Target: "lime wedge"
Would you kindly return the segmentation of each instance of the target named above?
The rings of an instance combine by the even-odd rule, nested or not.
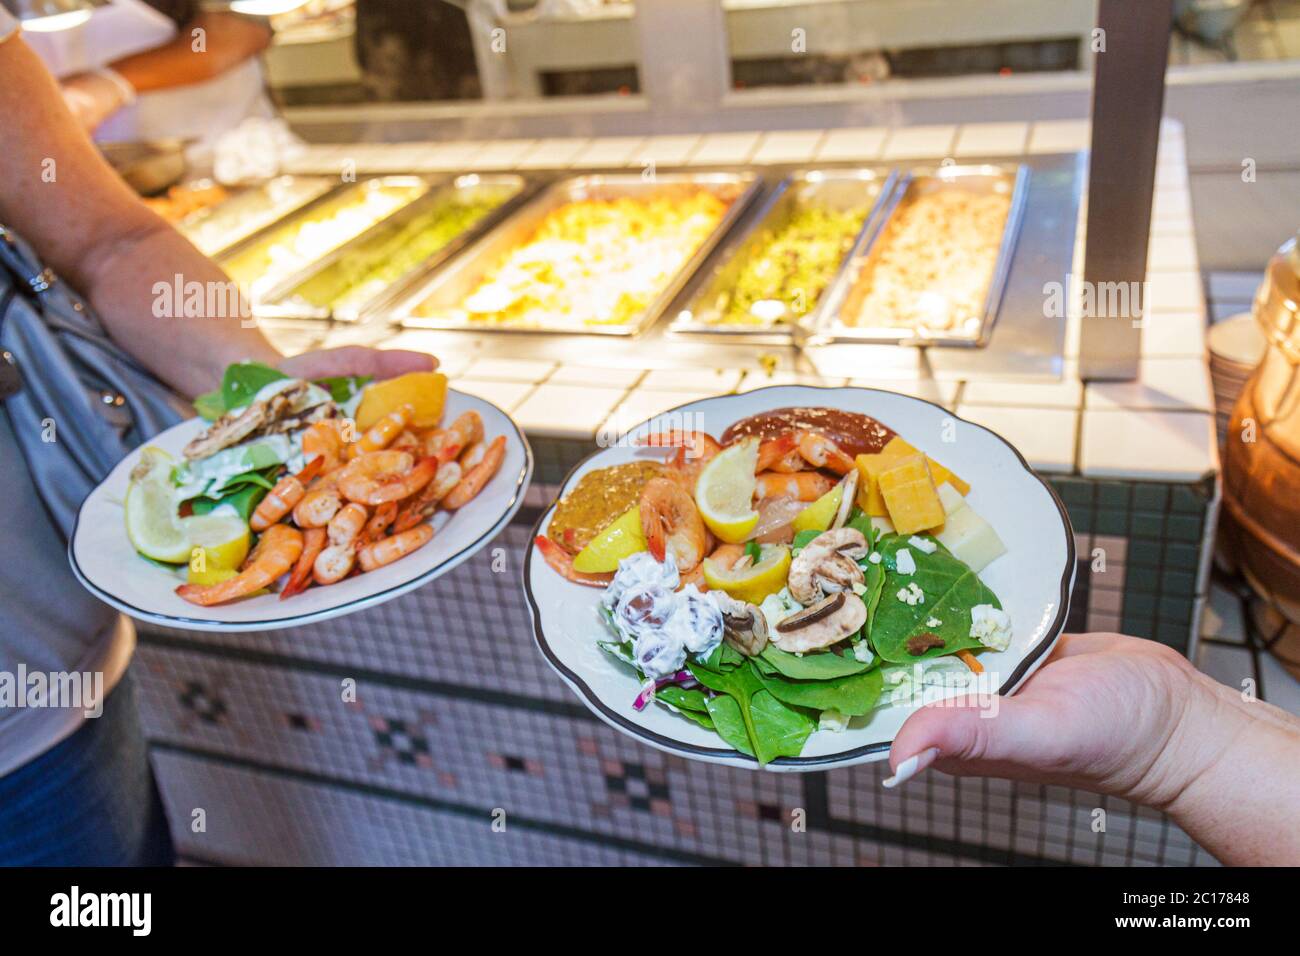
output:
[[[799,513],[791,524],[796,532],[809,530],[826,531],[834,520],[840,507],[844,490],[843,484],[838,484]]]
[[[165,451],[151,446],[144,450],[138,463],[132,471],[125,499],[125,521],[128,538],[138,552],[153,560],[176,564],[188,562],[191,548],[189,537],[181,525],[177,512],[179,503],[170,475],[174,459]]]
[[[601,532],[574,558],[573,569],[582,573],[595,573],[617,571],[620,561],[634,554],[648,549],[642,528],[639,506],[627,511]]]

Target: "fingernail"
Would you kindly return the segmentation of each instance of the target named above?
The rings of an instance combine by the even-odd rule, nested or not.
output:
[[[892,789],[921,773],[936,760],[940,752],[938,747],[932,747],[908,758],[899,764],[893,776],[885,779],[881,784],[888,789]]]

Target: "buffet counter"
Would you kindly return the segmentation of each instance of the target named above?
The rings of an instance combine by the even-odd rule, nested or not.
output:
[[[139,628],[144,717],[179,850],[192,861],[332,863],[1206,863],[1210,858],[1162,816],[1096,795],[1055,788],[927,775],[913,789],[881,790],[882,764],[805,775],[761,773],[687,762],[637,745],[605,726],[581,706],[536,651],[519,578],[532,526],[573,464],[645,418],[698,398],[786,383],[883,387],[926,399],[1005,435],[1056,488],[1073,522],[1080,564],[1067,630],[1123,630],[1193,653],[1206,586],[1218,497],[1218,462],[1204,349],[1205,312],[1195,254],[1181,128],[1162,126],[1140,379],[1122,383],[1084,383],[1076,372],[1082,308],[1076,290],[1058,324],[1047,312],[1047,283],[1082,272],[1081,150],[1087,148],[1087,124],[1054,122],[593,140],[316,146],[294,159],[292,174],[542,173],[554,178],[578,172],[739,167],[766,175],[806,165],[914,166],[944,160],[1026,164],[1040,189],[1054,184],[1062,196],[1039,208],[1030,201],[1007,290],[1024,324],[1002,314],[987,350],[883,346],[817,347],[684,341],[659,328],[639,337],[559,336],[404,328],[385,323],[271,320],[266,329],[286,351],[359,342],[437,353],[455,387],[491,400],[516,418],[531,440],[538,465],[525,507],[493,545],[429,587],[340,621],[282,632],[219,635]],[[192,833],[187,822],[198,805],[208,810],[208,832]],[[340,682],[356,681],[356,701],[340,703]],[[1096,809],[1106,811],[1106,827],[1096,832]]]

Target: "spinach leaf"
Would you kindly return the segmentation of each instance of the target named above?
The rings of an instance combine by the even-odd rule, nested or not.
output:
[[[631,642],[623,641],[596,641],[599,647],[615,659],[640,673],[635,661]]]
[[[872,665],[858,661],[850,652],[843,654],[833,651],[814,652],[801,656],[786,652],[769,643],[759,655],[759,659],[764,662],[775,672],[785,677],[800,680],[826,680],[861,673],[868,670]],[[766,670],[759,664],[760,674]]]
[[[981,604],[1001,605],[996,596],[967,565],[942,549],[929,554],[914,548],[910,549],[916,565],[915,575],[898,574],[896,554],[899,548],[907,546],[907,539],[897,535],[887,535],[880,546],[886,571],[883,589],[872,623],[871,641],[877,653],[888,662],[905,663],[952,654],[960,650],[981,647],[979,641],[970,636],[972,607]],[[906,648],[907,639],[925,632],[934,633],[944,639],[944,646],[932,649],[920,655],[911,655]],[[925,603],[910,605],[896,598],[897,593],[913,582],[925,593]],[[937,619],[939,624],[930,627],[926,621]]]
[[[702,663],[706,667],[712,670],[730,670],[745,662],[746,657],[724,642],[718,645]]]
[[[877,532],[870,515],[855,507],[851,513],[849,519],[846,523],[846,527],[854,528],[864,535],[869,549],[873,547]]]
[[[817,729],[817,721],[801,710],[788,706],[766,690],[760,690],[751,695],[750,706],[753,724],[759,735],[759,761],[764,764],[779,756],[798,756],[811,733]]]
[[[372,380],[373,376],[336,376],[315,380],[314,384],[318,385],[330,393],[332,400],[339,404],[344,404],[352,398],[367,384]]]
[[[766,690],[779,700],[789,705],[820,711],[833,710],[852,716],[865,715],[873,709],[883,689],[883,678],[879,667],[864,672],[826,680],[792,680],[781,677],[771,677],[760,674],[760,679]]]
[[[872,632],[874,619],[884,588],[886,573],[882,562],[872,564],[869,560],[864,566],[865,584],[866,590],[862,597],[867,607],[868,613],[868,618],[864,628],[864,636],[869,637]]]
[[[739,702],[735,698],[725,694],[720,694],[706,699],[709,716],[717,733],[726,743],[738,751],[750,756],[754,756],[754,750],[750,743],[746,725]]]
[[[267,492],[267,488],[255,483],[244,483],[216,498],[202,497],[192,499],[191,504],[192,513],[196,515],[205,515],[222,505],[230,505],[245,521],[249,520],[253,512]]]
[[[761,547],[757,541],[751,541],[745,543],[744,551],[744,555],[750,557],[755,564],[762,560]]]
[[[753,668],[746,666],[738,667],[728,671],[713,670],[699,663],[688,660],[687,666],[698,681],[706,687],[719,693],[733,697],[739,705],[741,718],[754,753],[764,762],[757,732],[753,725],[749,707],[751,695],[763,688]],[[710,708],[711,716],[714,709]]]
[[[706,695],[697,688],[686,689],[679,686],[670,685],[662,688],[656,692],[655,699],[666,703],[680,710],[687,710],[699,713],[707,713]]]
[[[221,385],[217,390],[198,396],[194,402],[195,408],[204,418],[212,420],[233,409],[248,404],[261,389],[272,382],[289,377],[278,370],[258,362],[243,362],[229,365],[224,372]]]
[[[800,549],[806,546],[823,532],[813,529],[798,531],[793,538],[792,545],[792,549]]]

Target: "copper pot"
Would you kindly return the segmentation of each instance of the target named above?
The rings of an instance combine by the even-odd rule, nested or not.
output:
[[[1269,342],[1264,358],[1244,388],[1235,407],[1224,450],[1223,477],[1224,482],[1222,540],[1230,559],[1235,562],[1253,586],[1290,619],[1300,623],[1300,251],[1295,238],[1283,245],[1273,257],[1254,304],[1254,314]]]

